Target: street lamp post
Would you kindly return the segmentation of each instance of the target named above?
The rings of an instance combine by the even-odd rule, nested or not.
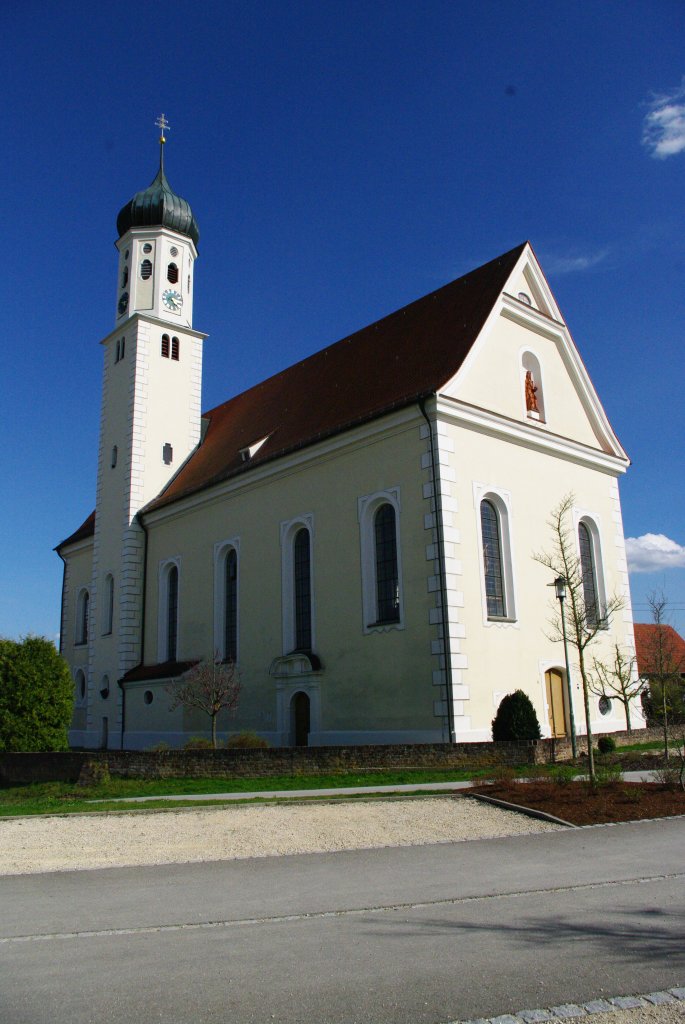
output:
[[[566,588],[567,582],[564,576],[558,576],[554,581],[555,594],[560,604],[560,609],[564,650],[569,711],[569,721],[571,738],[572,752],[573,759],[575,760],[577,755],[576,735],[570,672],[568,649],[565,620],[565,608]]]

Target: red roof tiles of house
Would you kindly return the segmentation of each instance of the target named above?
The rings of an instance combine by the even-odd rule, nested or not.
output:
[[[653,670],[658,641],[658,631],[663,630],[662,649],[666,658],[672,661],[674,670],[685,676],[685,641],[671,625],[644,624],[634,623],[634,629],[638,672],[640,676],[648,677]]]
[[[203,441],[163,492],[142,511],[158,509],[268,461],[418,401],[438,391],[455,375],[475,342],[524,249],[525,243],[382,319],[299,362],[204,414],[206,429]],[[90,519],[59,548],[78,539],[89,522],[91,534],[94,527]],[[248,460],[242,453],[263,441]]]

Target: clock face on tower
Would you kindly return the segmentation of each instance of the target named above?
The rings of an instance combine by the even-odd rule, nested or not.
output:
[[[167,289],[162,293],[162,301],[164,306],[170,311],[176,313],[180,313],[183,303],[183,297],[177,290]]]

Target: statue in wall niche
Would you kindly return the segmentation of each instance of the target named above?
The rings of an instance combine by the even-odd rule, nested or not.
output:
[[[527,370],[525,380],[525,392],[526,408],[528,412],[532,412],[539,413],[539,409],[536,395],[538,390],[533,378],[532,371]]]

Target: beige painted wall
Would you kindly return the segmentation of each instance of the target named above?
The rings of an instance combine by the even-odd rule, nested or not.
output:
[[[434,717],[430,657],[429,602],[423,517],[426,512],[420,459],[427,445],[420,437],[421,418],[415,408],[409,421],[362,443],[339,448],[313,463],[281,469],[275,476],[256,482],[257,473],[245,477],[233,493],[188,512],[149,524],[148,575],[146,610],[145,663],[154,663],[164,656],[158,652],[158,566],[164,559],[180,556],[180,603],[179,659],[209,657],[213,649],[213,563],[215,543],[236,537],[240,539],[239,602],[239,656],[243,685],[240,711],[232,729],[252,728],[267,731],[276,729],[276,681],[268,672],[273,659],[284,654],[282,636],[280,523],[304,514],[313,514],[314,648],[325,666],[318,680],[321,712],[320,731],[411,730],[440,730],[441,722]],[[400,534],[404,592],[404,629],[363,633],[358,498],[397,485],[401,492]],[[159,721],[144,711],[138,727],[146,729]]]

